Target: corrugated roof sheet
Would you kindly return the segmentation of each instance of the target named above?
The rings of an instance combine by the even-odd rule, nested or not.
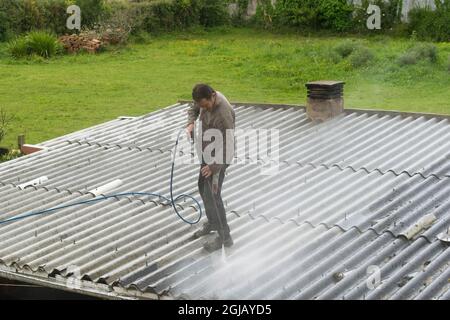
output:
[[[221,262],[220,253],[210,255],[202,250],[203,239],[193,241],[189,238],[196,228],[182,223],[168,206],[148,197],[115,198],[82,207],[67,208],[56,214],[34,217],[0,226],[0,261],[4,267],[23,273],[71,279],[70,269],[74,266],[79,270],[78,278],[102,285],[125,296],[143,292],[160,296],[201,298],[362,299],[448,299],[450,294],[450,254],[448,243],[440,240],[450,227],[450,121],[445,117],[406,114],[347,111],[333,120],[317,124],[307,119],[304,108],[288,106],[235,105],[237,128],[276,128],[280,130],[280,162],[278,175],[267,176],[261,173],[260,159],[230,166],[224,186],[223,195],[235,245],[228,250],[227,265]],[[0,220],[29,211],[92,198],[91,190],[117,179],[124,183],[113,192],[141,191],[167,194],[174,134],[185,124],[187,103],[180,103],[141,117],[115,120],[42,143],[47,150],[0,164]],[[176,193],[189,193],[201,202],[197,189],[198,165],[176,164],[174,189]],[[437,220],[410,240],[405,235],[426,214],[434,214]],[[185,217],[194,220],[198,213],[190,200],[178,203]],[[41,185],[20,190],[15,186],[43,176],[49,179]],[[381,284],[375,288],[370,286],[370,271],[373,266],[379,267]]]

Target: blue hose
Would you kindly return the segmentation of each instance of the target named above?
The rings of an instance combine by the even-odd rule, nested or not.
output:
[[[115,198],[125,196],[154,196],[163,199],[171,204],[175,212],[180,219],[184,222],[191,225],[196,224],[199,222],[202,216],[202,209],[200,204],[193,196],[186,194],[180,194],[174,198],[173,193],[173,182],[175,165],[175,161],[176,155],[179,139],[181,133],[185,129],[181,129],[178,133],[174,148],[171,168],[170,181],[170,199],[160,194],[155,193],[139,192],[129,192],[109,195],[107,196],[103,195],[99,198],[92,199],[59,206],[52,208],[36,212],[32,212],[0,221],[0,225],[34,216],[46,214],[69,207],[88,204],[91,203],[106,200],[110,198]],[[178,200],[183,198],[189,198],[193,200],[199,210],[199,216],[195,221],[191,221],[187,220],[181,215],[177,209],[175,204]]]

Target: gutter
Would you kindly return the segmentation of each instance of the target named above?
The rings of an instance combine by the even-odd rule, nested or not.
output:
[[[3,266],[0,266],[0,278],[18,281],[41,286],[65,291],[94,297],[102,299],[115,300],[128,300],[149,299],[151,300],[158,299],[156,295],[145,293],[139,293],[137,291],[135,296],[120,293],[111,289],[109,286],[101,284],[97,284],[90,281],[81,280],[77,281],[77,288],[68,288],[67,283],[68,278],[57,276],[55,278],[38,276],[19,273]]]

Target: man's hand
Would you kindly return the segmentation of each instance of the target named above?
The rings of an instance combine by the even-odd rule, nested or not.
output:
[[[189,141],[190,139],[191,141],[191,135],[194,128],[194,123],[189,124],[186,128],[186,133]]]
[[[211,176],[212,174],[212,172],[209,166],[207,165],[206,165],[202,168],[201,169],[201,173],[203,177],[207,178]]]

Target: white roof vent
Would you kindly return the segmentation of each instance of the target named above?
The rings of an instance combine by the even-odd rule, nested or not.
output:
[[[118,179],[115,180],[90,191],[88,192],[91,193],[96,197],[98,196],[106,193],[117,188],[123,184],[122,180]]]
[[[40,185],[48,180],[49,179],[45,176],[44,176],[37,178],[22,184],[21,184],[16,187],[22,190],[26,188],[27,187],[31,186],[35,186]]]

